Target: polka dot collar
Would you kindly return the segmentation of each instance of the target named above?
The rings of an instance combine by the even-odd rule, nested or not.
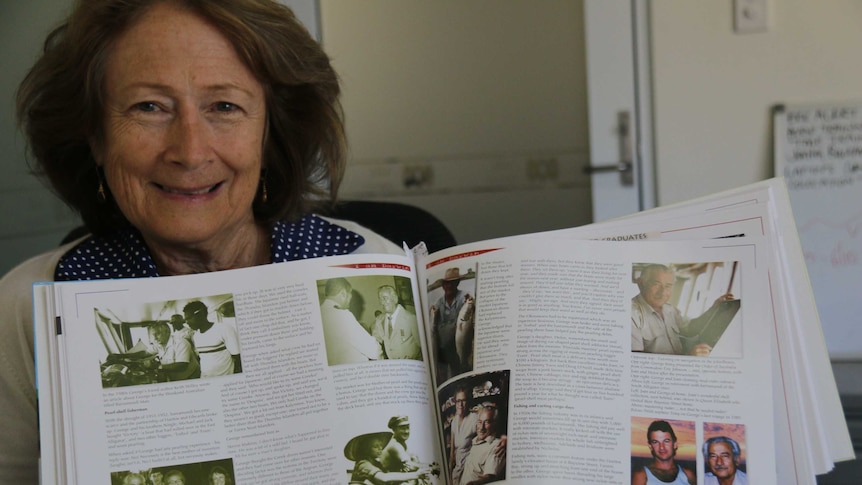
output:
[[[54,281],[60,281],[155,277],[160,276],[147,247],[138,231],[130,228],[115,232],[109,236],[89,238],[67,252],[60,260],[55,270]],[[364,237],[310,213],[295,223],[278,222],[273,226],[270,255],[272,263],[352,253],[364,243]]]

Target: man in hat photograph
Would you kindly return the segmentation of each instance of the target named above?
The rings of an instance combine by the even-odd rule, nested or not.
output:
[[[459,314],[467,301],[473,299],[468,293],[458,288],[462,278],[459,267],[451,267],[446,269],[440,284],[444,293],[430,306],[430,321],[436,335],[437,356],[438,362],[437,370],[439,383],[451,377],[470,370],[463,365],[459,356],[455,338]]]

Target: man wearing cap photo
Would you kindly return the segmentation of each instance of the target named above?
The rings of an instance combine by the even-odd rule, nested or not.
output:
[[[406,442],[410,435],[410,425],[407,416],[402,415],[400,416],[393,416],[389,421],[387,425],[392,431],[392,437],[381,453],[380,456],[380,461],[383,466],[383,470],[389,472],[413,472],[421,470],[430,469],[432,474],[436,475],[440,473],[437,465],[430,465],[420,462],[418,456],[408,452]],[[419,484],[431,483],[424,479],[419,479],[414,483]]]
[[[344,454],[347,459],[355,462],[350,479],[350,483],[362,484],[371,483],[411,483],[416,480],[424,480],[429,478],[432,471],[431,467],[426,466],[410,472],[397,472],[385,471],[380,459],[382,451],[393,436],[393,432],[375,432],[357,436],[351,439],[345,447]]]

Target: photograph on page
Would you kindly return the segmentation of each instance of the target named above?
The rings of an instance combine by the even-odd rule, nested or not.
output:
[[[723,483],[739,484],[748,482],[746,470],[747,466],[745,431],[745,426],[741,424],[711,423],[706,421],[703,425],[703,443],[701,447],[704,465],[704,485],[719,485]]]
[[[417,318],[410,278],[390,275],[367,275],[330,278],[317,281],[318,297],[320,302],[321,322],[329,366],[359,363],[378,360],[399,359],[422,360],[420,329]]]
[[[733,357],[738,358],[742,355],[741,330],[738,316],[742,300],[735,296],[740,294],[739,262],[714,262],[678,263],[633,263],[632,268],[632,280],[634,295],[631,300],[631,351],[636,352],[697,356]]]
[[[358,412],[356,418],[334,430],[346,442],[343,446],[344,481],[338,483],[353,484],[378,483],[399,483],[418,485],[434,485],[447,483],[441,479],[441,466],[436,451],[428,445],[435,441],[430,439],[433,432],[430,416],[417,411],[417,407],[409,406],[400,409],[390,406],[381,406],[381,409],[369,409]]]
[[[476,296],[477,278],[476,263],[443,265],[440,269],[429,273],[429,283],[427,288],[428,300],[430,304],[427,324],[431,327],[434,338],[432,344],[435,354],[437,383],[441,383],[453,377],[472,371],[474,349]]]
[[[111,485],[192,485],[196,484],[219,485],[234,485],[233,461],[229,459],[193,463],[159,465],[140,470],[127,470],[115,472],[111,472]]]
[[[486,483],[506,479],[506,452],[508,445],[508,405],[510,397],[509,370],[504,370],[464,376],[451,381],[439,391],[438,396],[442,421],[442,435],[446,460],[445,472],[453,484],[471,483],[483,476]]]
[[[101,345],[99,360],[103,388],[122,387],[230,375],[241,372],[240,343],[237,330],[233,294],[224,294],[188,299],[100,307],[94,308],[94,322]]]
[[[695,421],[690,421],[659,418],[633,417],[631,423],[631,455],[632,485],[644,485],[656,483],[697,483],[696,474],[696,442]]]

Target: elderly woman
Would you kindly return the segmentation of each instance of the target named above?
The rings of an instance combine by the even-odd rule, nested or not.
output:
[[[319,217],[313,212],[334,199],[344,167],[345,149],[337,78],[326,55],[287,8],[268,0],[79,0],[66,22],[49,34],[43,53],[20,86],[17,108],[36,166],[62,200],[78,211],[91,235],[23,263],[0,280],[0,300],[4,313],[0,322],[0,432],[0,476],[13,483],[36,483],[38,450],[33,353],[31,286],[34,281],[143,277],[209,272],[306,258],[352,253],[400,252],[394,244],[356,224]]]

